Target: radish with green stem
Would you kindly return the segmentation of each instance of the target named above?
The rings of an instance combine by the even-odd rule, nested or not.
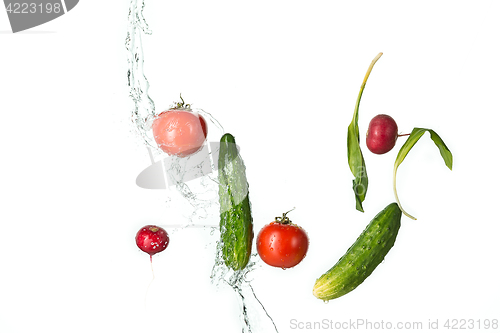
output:
[[[398,134],[398,128],[394,118],[384,114],[379,114],[370,121],[366,136],[366,145],[371,152],[377,154],[384,154],[392,150],[398,138],[402,136],[409,136],[401,148],[397,156],[393,172],[393,189],[397,204],[401,211],[407,216],[413,219],[416,219],[405,211],[402,207],[397,194],[396,185],[396,177],[397,169],[413,146],[427,130],[430,134],[432,139],[439,149],[447,167],[451,170],[453,159],[452,154],[438,134],[430,129],[418,128],[414,128],[410,134]],[[356,206],[357,210],[364,212],[362,205],[366,195],[368,184],[368,179],[365,162],[361,151],[358,122],[360,101],[368,78],[375,64],[382,55],[380,52],[372,61],[367,71],[359,92],[352,120],[348,128],[347,144],[348,162],[351,171],[355,178],[353,181],[353,189],[355,194]]]

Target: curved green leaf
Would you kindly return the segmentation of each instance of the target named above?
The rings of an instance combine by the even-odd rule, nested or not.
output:
[[[357,100],[352,121],[348,127],[347,145],[348,151],[348,161],[350,169],[355,178],[353,181],[353,189],[356,201],[356,209],[364,213],[362,203],[365,199],[368,185],[368,179],[366,171],[366,167],[359,143],[360,139],[359,137],[358,118],[359,108],[361,97],[365,87],[368,78],[374,65],[382,55],[380,52],[372,61],[368,69],[360,89]]]
[[[399,166],[403,161],[409,152],[416,143],[422,136],[427,130],[430,134],[431,138],[436,145],[439,149],[441,155],[447,167],[452,171],[453,158],[452,154],[444,142],[438,134],[434,131],[430,129],[418,128],[414,128],[406,141],[401,148],[398,154],[394,165],[393,176],[393,188],[396,200],[402,212],[407,216],[415,220],[416,218],[408,214],[402,207],[398,198],[396,187],[396,176],[397,170]]]

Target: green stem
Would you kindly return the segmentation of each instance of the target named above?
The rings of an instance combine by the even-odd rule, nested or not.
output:
[[[395,165],[393,172],[393,189],[396,201],[403,214],[404,214],[408,217],[414,220],[416,220],[416,218],[407,213],[402,207],[399,200],[397,193],[396,186],[396,182],[397,166]]]
[[[355,106],[355,110],[354,114],[353,119],[355,122],[357,128],[359,106],[361,98],[369,76],[375,64],[378,60],[383,54],[381,51],[372,61],[367,71],[361,86],[360,91],[358,95],[357,101]]]

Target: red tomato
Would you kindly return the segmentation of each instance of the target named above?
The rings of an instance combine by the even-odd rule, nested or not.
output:
[[[270,266],[285,268],[290,268],[295,266],[300,263],[307,253],[309,242],[307,234],[304,229],[288,220],[285,213],[282,220],[272,222],[262,228],[257,237],[257,251],[262,260]]]
[[[185,157],[198,152],[205,142],[207,135],[207,128],[205,119],[201,116],[188,109],[171,109],[161,113],[155,117],[152,127],[154,138],[159,147],[165,152],[170,155],[174,155],[180,157]]]

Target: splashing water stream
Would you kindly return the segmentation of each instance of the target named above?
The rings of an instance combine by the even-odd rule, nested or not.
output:
[[[255,261],[257,257],[256,253],[252,254],[248,264],[245,268],[239,271],[235,271],[227,267],[224,263],[221,248],[222,244],[218,241],[217,249],[216,260],[212,270],[211,278],[213,284],[219,286],[221,282],[230,287],[236,292],[240,302],[240,308],[242,312],[241,318],[242,324],[242,333],[278,332],[275,324],[273,320],[257,297],[249,279],[248,280],[247,275],[256,269],[257,262]]]
[[[186,158],[172,157],[164,158],[165,154],[156,146],[151,129],[151,124],[155,114],[155,105],[153,99],[148,95],[149,83],[143,71],[144,59],[144,54],[142,46],[142,38],[143,34],[151,35],[152,33],[143,15],[146,0],[131,0],[128,15],[128,28],[125,43],[128,60],[128,66],[127,77],[129,89],[129,94],[134,103],[131,119],[134,129],[145,144],[152,164],[157,163],[154,159],[159,157],[163,159],[164,178],[169,195],[166,201],[168,209],[173,209],[171,202],[175,202],[175,209],[185,208],[178,204],[181,199],[190,209],[189,224],[180,225],[181,229],[189,227],[201,227],[205,229],[213,236],[215,229],[215,225],[200,224],[195,221],[206,221],[210,219],[210,211],[218,210],[218,187],[216,166],[214,162],[218,147],[210,144],[205,145],[203,154],[198,153]],[[240,271],[233,271],[224,265],[221,252],[221,244],[218,242],[215,261],[212,271],[211,278],[212,284],[219,286],[221,282],[234,290],[240,302],[242,326],[242,333],[277,332],[276,326],[262,304],[256,296],[250,282],[246,275],[255,269],[257,254],[253,254],[246,268]],[[200,109],[193,110],[200,114],[209,122],[210,131],[220,138],[224,134],[224,130],[218,121],[210,114]],[[169,189],[174,184],[175,191]]]
[[[128,29],[125,44],[127,50],[128,62],[128,67],[127,76],[130,96],[134,102],[135,108],[132,113],[132,120],[136,127],[138,134],[145,140],[146,144],[153,146],[154,141],[149,130],[150,122],[154,116],[155,106],[153,101],[149,96],[148,92],[149,88],[149,83],[143,72],[143,67],[144,61],[142,43],[142,32],[149,35],[153,34],[143,16],[143,10],[145,5],[144,0],[131,0],[128,16]]]

